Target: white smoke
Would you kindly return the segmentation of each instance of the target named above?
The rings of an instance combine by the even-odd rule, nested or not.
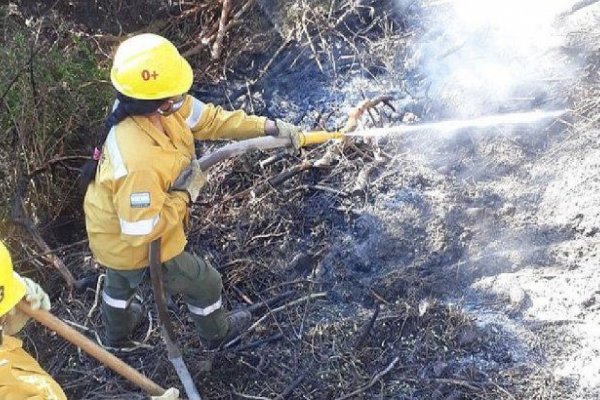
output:
[[[548,92],[554,82],[568,80],[574,76],[575,66],[559,51],[566,41],[566,36],[562,30],[559,16],[570,9],[576,0],[422,0],[420,19],[424,33],[416,46],[413,64],[422,76],[427,88],[426,94],[447,116],[468,117],[504,111],[525,111],[533,108],[535,103],[545,103],[550,96]],[[397,0],[398,6],[402,11],[411,4],[405,0]]]

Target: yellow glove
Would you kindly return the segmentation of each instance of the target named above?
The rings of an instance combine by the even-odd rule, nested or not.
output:
[[[35,310],[40,309],[48,311],[51,307],[50,300],[46,292],[36,283],[30,279],[25,277],[20,277],[26,287],[25,300],[30,303],[31,308]],[[9,335],[13,335],[19,332],[29,320],[28,316],[20,311],[15,306],[8,314],[4,326],[5,332]]]
[[[202,188],[207,182],[206,176],[200,167],[199,161],[195,159],[191,161],[189,166],[182,171],[172,185],[171,190],[187,191],[192,202],[196,200]]]
[[[292,124],[279,119],[278,118],[275,122],[279,132],[278,135],[280,137],[286,137],[290,138],[295,152],[298,153],[300,152],[301,144],[300,134],[302,133],[302,129]]]
[[[153,396],[152,395],[151,400],[180,400],[179,396],[179,392],[177,389],[173,388],[168,388],[170,389],[166,390],[164,394],[160,396]]]

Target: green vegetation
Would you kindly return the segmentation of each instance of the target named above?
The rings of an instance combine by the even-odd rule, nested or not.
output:
[[[32,218],[37,221],[48,221],[66,213],[72,213],[80,202],[75,189],[78,170],[94,141],[94,136],[101,132],[102,124],[112,93],[110,86],[106,81],[107,71],[99,64],[91,42],[72,33],[62,24],[56,23],[49,17],[37,20],[25,19],[18,14],[10,11],[9,6],[2,6],[0,10],[1,30],[0,51],[3,67],[0,71],[0,124],[3,134],[0,138],[0,185],[3,193],[8,194],[0,200],[0,216],[4,222],[9,218],[9,202],[14,196],[19,176],[28,177],[21,180],[30,182],[23,199]]]

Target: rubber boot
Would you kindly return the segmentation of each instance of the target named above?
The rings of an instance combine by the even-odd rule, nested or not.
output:
[[[103,304],[103,319],[105,327],[105,332],[104,345],[115,348],[126,348],[136,346],[131,337],[142,323],[144,315],[144,310],[142,305],[137,300],[133,300],[127,309],[119,309]]]
[[[245,310],[239,310],[228,313],[226,317],[228,328],[227,332],[224,337],[218,339],[212,340],[207,341],[207,347],[210,349],[215,349],[229,342],[234,339],[246,330],[250,326],[252,317],[250,312]]]

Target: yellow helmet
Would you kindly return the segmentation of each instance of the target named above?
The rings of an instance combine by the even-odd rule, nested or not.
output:
[[[152,100],[168,98],[186,93],[191,87],[193,80],[193,72],[191,66],[180,54],[176,47],[168,40],[158,35],[147,33],[134,36],[121,43],[115,54],[111,74],[111,82],[119,92],[129,97],[144,100]]]
[[[16,273],[14,273],[10,255],[4,244],[0,241],[0,317],[4,315],[14,307],[22,299],[25,294],[26,290],[25,286]]]

